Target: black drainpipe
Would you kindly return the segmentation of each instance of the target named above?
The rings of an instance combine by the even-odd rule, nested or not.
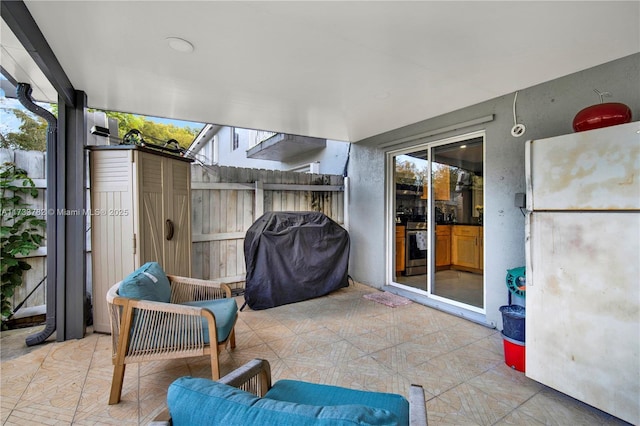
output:
[[[46,296],[46,320],[45,327],[41,332],[31,335],[26,338],[27,347],[42,343],[56,330],[56,288],[55,257],[50,252],[47,257],[47,276],[53,278],[47,279]],[[17,90],[17,98],[24,107],[31,112],[45,119],[48,123],[47,132],[47,157],[51,157],[55,160],[55,152],[57,144],[57,118],[47,110],[34,103],[31,97],[32,90],[30,85],[26,83],[18,83]],[[47,207],[49,211],[55,211],[56,205],[55,174],[56,172],[52,166],[54,162],[47,160]],[[55,215],[47,215],[47,245],[54,248],[56,239],[56,225]]]

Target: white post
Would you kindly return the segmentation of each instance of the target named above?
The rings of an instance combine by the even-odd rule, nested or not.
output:
[[[256,220],[264,214],[264,196],[263,181],[256,181],[255,184],[254,217],[254,221]]]
[[[344,177],[344,191],[343,195],[344,199],[343,212],[344,219],[343,220],[344,224],[344,228],[349,232],[349,198],[350,178],[348,177]]]

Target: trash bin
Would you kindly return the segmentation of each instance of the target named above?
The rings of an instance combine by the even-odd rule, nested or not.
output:
[[[526,294],[526,267],[519,267],[507,270],[506,280],[506,284],[509,291],[508,296],[508,301],[509,305],[501,306],[499,309],[502,314],[503,324],[503,329],[502,333],[505,359],[505,363],[512,368],[522,372],[525,372],[525,307],[511,303],[511,296],[513,295],[525,298]]]
[[[502,314],[503,322],[503,329],[502,333],[505,359],[505,363],[518,371],[525,372],[525,307],[518,305],[506,305],[499,308]]]
[[[508,338],[522,342],[525,342],[525,307],[518,305],[507,305],[499,307],[499,309],[502,314],[503,322],[503,334]]]

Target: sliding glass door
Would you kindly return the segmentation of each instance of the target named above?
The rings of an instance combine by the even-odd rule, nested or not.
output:
[[[408,286],[425,291],[427,290],[426,276],[430,268],[428,245],[427,199],[428,165],[426,158],[427,150],[421,150],[399,155],[394,157],[395,195],[395,229],[396,241],[395,266],[396,280]]]
[[[392,283],[432,298],[480,312],[484,309],[483,238],[483,148],[484,136],[480,134],[423,145],[389,154],[389,166],[393,172],[390,184],[391,204],[393,208],[389,220],[394,226],[392,250]]]

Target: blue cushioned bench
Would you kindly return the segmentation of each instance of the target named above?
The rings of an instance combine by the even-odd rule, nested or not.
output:
[[[255,359],[217,381],[199,378],[185,377],[179,378],[170,385],[167,397],[168,409],[154,420],[153,425],[238,425],[425,425],[427,421],[424,392],[421,386],[411,385],[409,401],[401,395],[357,390],[293,380],[280,380],[272,385],[269,364],[266,360]]]

